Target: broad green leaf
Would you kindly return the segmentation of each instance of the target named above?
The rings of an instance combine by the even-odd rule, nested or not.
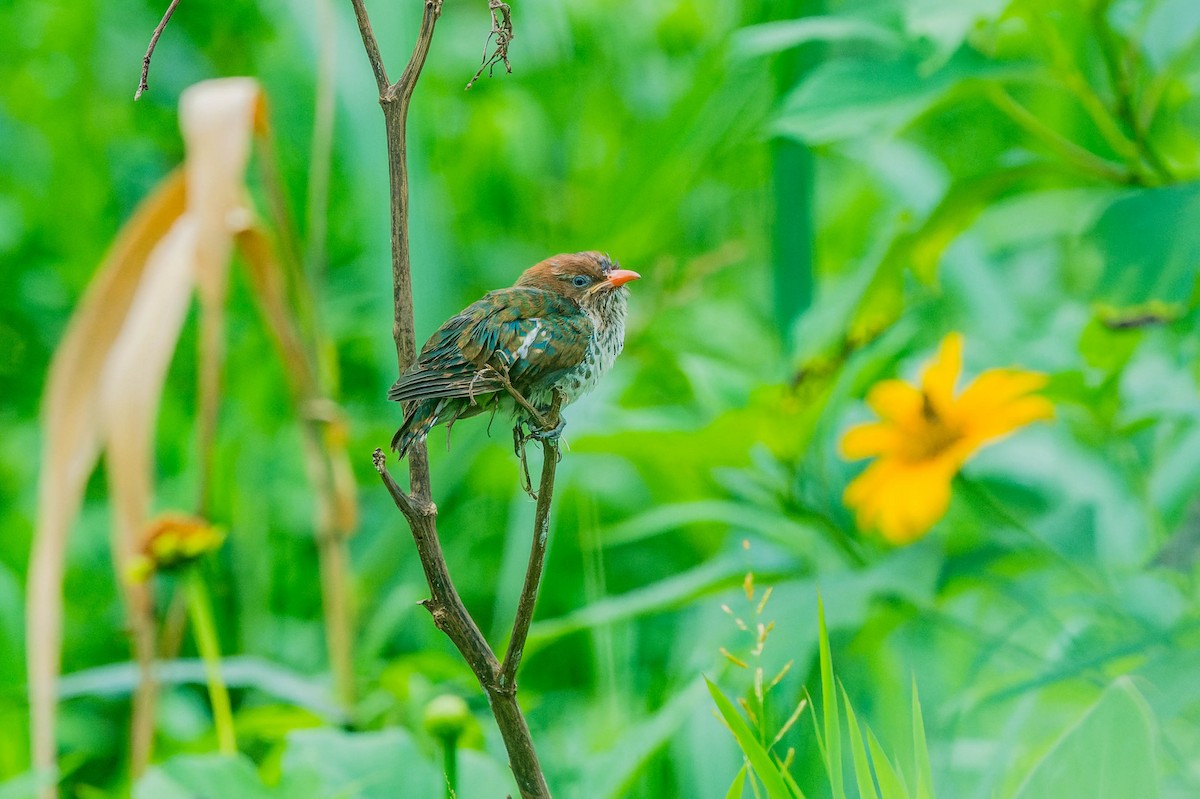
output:
[[[904,44],[902,38],[893,31],[866,20],[840,16],[811,16],[798,19],[771,22],[750,26],[737,32],[733,38],[734,54],[745,57],[752,57],[781,51],[812,42],[850,42],[874,44],[896,51]]]
[[[227,797],[241,799],[271,799],[277,795],[263,785],[252,762],[243,756],[231,757],[215,754],[199,755],[180,755],[152,767],[133,787],[133,799],[195,799],[199,797]],[[314,791],[303,795],[315,797]]]
[[[484,753],[471,749],[460,748],[458,752],[458,776],[457,799],[498,799],[503,795],[519,796],[519,791],[511,770],[506,763],[502,763]]]
[[[335,796],[341,799],[392,799],[399,796],[441,796],[444,784],[440,770],[429,761],[406,730],[395,728],[377,732],[353,733],[327,728],[295,732],[289,736],[283,764],[284,778],[291,784],[308,784],[317,787],[319,796]],[[222,796],[234,796],[238,794],[218,794]],[[148,796],[144,799],[161,799]]]
[[[839,685],[845,706],[850,743],[857,786],[860,799],[878,799],[870,764],[868,760],[859,724],[846,690],[839,680]]]
[[[748,759],[751,766],[766,790],[769,799],[793,799],[793,795],[780,775],[779,769],[734,705],[721,691],[716,685],[706,678],[708,689],[722,717],[733,733],[739,746]],[[801,793],[798,799],[805,799]]]
[[[1034,767],[1016,793],[1013,799],[1156,799],[1159,795],[1155,750],[1155,723],[1146,703],[1128,678],[1120,678],[1108,687],[1096,702],[1075,725],[1068,729],[1052,748]]]
[[[832,662],[822,598],[818,595],[819,643],[820,669],[821,673],[825,752],[825,759],[834,799],[845,799],[840,731],[841,733],[838,702],[832,667]]]
[[[1104,265],[1096,293],[1097,301],[1121,311],[1154,303],[1166,303],[1180,313],[1192,299],[1200,257],[1200,225],[1195,223],[1200,216],[1200,181],[1168,187],[1138,190],[1113,202],[1101,216],[1087,237]]]
[[[905,27],[910,36],[924,39],[932,43],[935,51],[933,59],[937,63],[945,60],[961,46],[969,33],[983,21],[995,17],[1008,4],[1010,0],[958,0],[949,3],[942,0],[910,0],[903,4]]]
[[[740,584],[747,569],[746,559],[739,554],[715,559],[706,564],[650,585],[645,588],[608,598],[561,617],[533,623],[526,648],[527,654],[563,636],[581,630],[672,608],[705,595]],[[765,580],[778,576],[774,570],[755,568],[756,575]]]
[[[965,79],[1014,70],[1013,66],[995,66],[971,51],[963,51],[933,73],[927,75],[916,57],[906,56],[888,60],[853,57],[833,59],[816,68],[788,96],[772,128],[774,133],[795,138],[809,144],[824,144],[871,135],[887,135],[901,129],[945,97],[948,92]]]

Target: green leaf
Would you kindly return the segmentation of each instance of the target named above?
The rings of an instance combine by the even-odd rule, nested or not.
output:
[[[747,766],[743,765],[735,777],[726,795],[726,799],[742,799],[747,773]]]
[[[856,715],[844,687],[839,680],[839,685],[845,706],[851,749],[858,792],[860,799],[878,799],[878,794],[875,787],[874,780]]]
[[[739,746],[766,790],[769,799],[794,799],[780,773],[779,767],[771,760],[770,756],[735,707],[716,685],[706,678],[708,689],[722,717],[733,733]],[[805,799],[801,793],[798,799]]]
[[[1200,181],[1162,188],[1140,190],[1114,201],[1099,218],[1087,237],[1104,263],[1095,297],[1099,302],[1122,310],[1164,302],[1181,312],[1192,299],[1200,257],[1200,226],[1195,223],[1200,214]]]
[[[914,766],[916,774],[916,799],[933,799],[933,788],[932,771],[925,733],[923,718],[916,682],[914,674],[912,685],[912,693],[913,697],[912,706],[914,754]]]
[[[312,785],[320,796],[335,796],[339,799],[393,799],[398,796],[438,796],[443,794],[444,783],[439,769],[426,758],[407,731],[396,728],[376,732],[352,733],[329,728],[296,732],[289,736],[283,764],[283,775],[289,785]],[[239,796],[235,792],[215,796]],[[162,799],[148,795],[145,799]]]
[[[967,78],[1014,70],[1010,65],[998,66],[965,49],[932,74],[927,74],[917,57],[909,55],[888,60],[854,57],[832,59],[816,68],[788,96],[772,128],[774,133],[795,138],[809,144],[824,144],[872,135],[890,134],[903,128],[945,97],[948,92]]]
[[[819,640],[819,651],[822,688],[823,719],[824,725],[825,759],[834,799],[845,799],[841,746],[839,709],[832,667],[832,663],[822,598],[818,594]]]
[[[1155,725],[1151,713],[1144,700],[1128,678],[1121,678],[1110,685],[1079,721],[1065,732],[1052,748],[1034,767],[1016,793],[1013,799],[1156,799],[1159,795],[1155,750]]]
[[[272,799],[276,794],[263,785],[252,762],[243,756],[232,757],[216,754],[181,755],[154,766],[134,785],[133,799],[195,799],[199,797],[236,797],[240,799]],[[315,796],[311,792],[300,795]]]
[[[901,774],[895,767],[873,732],[868,725],[866,732],[868,746],[879,786],[882,799],[909,799],[908,791]]]
[[[752,57],[778,52],[813,42],[850,42],[874,44],[896,51],[903,46],[903,40],[893,31],[865,20],[838,16],[810,16],[798,19],[777,21],[755,25],[739,30],[733,38],[733,48],[735,56]]]

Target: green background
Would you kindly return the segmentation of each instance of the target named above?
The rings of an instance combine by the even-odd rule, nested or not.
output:
[[[718,652],[747,658],[753,642],[720,607],[753,616],[741,588],[746,572],[775,589],[763,615],[776,623],[760,659],[769,675],[794,660],[768,707],[769,739],[817,677],[817,589],[824,599],[836,667],[860,715],[907,764],[912,681],[919,686],[938,796],[1110,796],[1189,797],[1200,793],[1200,616],[1195,585],[1200,535],[1200,404],[1194,286],[1200,243],[1200,9],[1192,0],[927,0],[727,3],[716,0],[516,0],[512,74],[482,79],[467,93],[489,26],[485,3],[448,0],[411,110],[409,153],[418,336],[553,252],[602,248],[636,271],[625,354],[595,394],[569,410],[549,559],[521,681],[521,697],[556,797],[724,797],[743,758],[701,683],[706,674],[732,696],[749,696],[753,678]],[[348,414],[362,521],[351,543],[357,704],[336,707],[325,651],[311,500],[282,369],[235,263],[212,507],[230,540],[207,564],[245,761],[218,761],[204,686],[193,676],[167,685],[159,709],[155,768],[134,793],[164,799],[205,787],[219,796],[440,796],[436,746],[419,721],[433,695],[459,692],[473,707],[461,796],[497,796],[504,752],[471,675],[416,603],[427,594],[408,532],[373,473],[369,454],[392,436],[400,411],[383,397],[396,372],[391,326],[386,157],[377,92],[347,3],[334,3],[332,27],[309,4],[183,2],[159,44],[145,97],[132,101],[142,54],[163,7],[132,0],[13,1],[0,8],[0,472],[0,797],[28,795],[23,602],[37,491],[40,397],[49,360],[70,315],[122,221],[183,155],[175,109],[181,90],[205,78],[249,74],[263,83],[294,224],[303,238],[320,37],[335,45],[336,112],[323,277],[314,290],[337,365],[336,398]],[[1000,365],[1047,372],[1057,419],[1028,428],[974,457],[955,484],[951,510],[926,539],[898,550],[857,529],[840,495],[860,467],[837,456],[839,434],[870,416],[861,398],[878,379],[915,377],[948,331],[965,334],[967,377]],[[98,472],[73,535],[68,559],[60,737],[64,796],[128,795],[129,647],[109,550],[105,478]],[[467,604],[494,644],[504,637],[523,573],[534,505],[520,490],[504,424],[457,426],[449,454],[432,435],[433,484],[447,556]],[[196,492],[194,319],[172,364],[157,433],[158,507],[187,509]],[[369,3],[389,72],[398,75],[415,35],[420,3]],[[776,749],[796,748],[792,774],[808,796],[830,795],[809,721],[802,717]],[[1099,787],[1081,781],[1100,761],[1128,769]],[[1053,745],[1091,709],[1079,738]]]

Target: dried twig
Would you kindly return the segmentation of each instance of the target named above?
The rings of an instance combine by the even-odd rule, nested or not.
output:
[[[509,652],[502,666],[462,602],[449,573],[436,530],[437,509],[431,500],[427,447],[422,441],[408,451],[410,493],[405,493],[388,472],[382,450],[374,451],[374,464],[391,497],[408,522],[431,594],[422,604],[462,655],[485,692],[507,749],[513,773],[523,799],[547,799],[550,795],[527,726],[517,703],[515,676],[532,614],[543,563],[558,444],[552,439],[544,441],[543,487],[538,506],[530,566],[516,616]],[[416,348],[408,231],[408,201],[406,151],[406,120],[412,93],[426,58],[441,9],[441,0],[426,0],[421,27],[408,64],[398,80],[390,84],[363,0],[351,0],[366,53],[376,80],[385,121],[391,192],[393,298],[394,302],[393,329],[401,373],[416,359]],[[512,38],[507,5],[490,0],[494,29],[508,30],[499,59],[506,60],[507,41]]]
[[[480,77],[484,71],[488,70],[489,77],[493,76],[495,64],[503,62],[507,73],[513,72],[508,57],[508,48],[514,36],[511,18],[511,10],[509,5],[501,0],[489,0],[488,4],[492,21],[492,28],[485,42],[481,66],[464,89],[469,90]],[[492,53],[488,55],[488,47],[494,39],[495,47]]]
[[[161,20],[153,32],[148,48],[144,57],[139,84],[134,97],[135,102],[139,99],[143,92],[149,89],[147,81],[149,69],[153,53],[159,39],[175,10],[181,0],[172,0]]]

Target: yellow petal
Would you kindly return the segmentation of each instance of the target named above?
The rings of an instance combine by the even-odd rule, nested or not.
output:
[[[952,407],[954,390],[962,365],[962,355],[963,343],[962,336],[957,333],[950,333],[942,340],[937,357],[925,368],[921,379],[922,391],[932,404],[934,411],[944,417]]]
[[[959,400],[957,410],[969,437],[981,443],[1006,434],[1035,421],[1053,418],[1053,405],[1043,397],[1027,395],[1047,384],[1046,376],[1037,373],[1008,370],[990,370],[982,375],[964,391]]]
[[[912,386],[899,380],[892,379],[882,381],[874,386],[867,395],[867,403],[881,419],[906,423],[920,416],[922,404],[922,398],[920,392]]]
[[[869,423],[856,426],[846,432],[840,442],[840,452],[843,458],[853,460],[872,457],[894,451],[900,445],[900,437],[894,426],[881,423]]]
[[[855,510],[859,526],[864,529],[876,529],[891,543],[901,545],[910,543],[925,535],[946,512],[950,497],[950,481],[958,466],[949,458],[934,459],[915,464],[886,458],[875,462],[848,486],[844,495],[845,503]]]

